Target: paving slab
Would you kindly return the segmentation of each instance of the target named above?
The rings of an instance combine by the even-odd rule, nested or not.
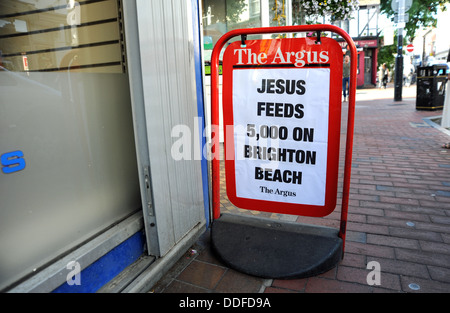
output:
[[[229,268],[219,260],[211,249],[209,230],[180,262],[185,265],[176,267],[152,291],[161,293],[180,292],[300,293],[355,292],[367,293],[382,292],[421,293],[450,292],[450,150],[441,148],[444,143],[450,142],[449,131],[428,120],[440,115],[443,111],[418,111],[415,107],[416,90],[414,86],[403,88],[403,99],[399,102],[394,101],[394,91],[392,87],[385,89],[357,89],[357,96],[349,212],[348,233],[344,258],[336,268],[314,277],[287,280],[275,279],[265,279],[244,274]],[[314,218],[244,210],[234,207],[226,196],[224,169],[221,171],[221,212],[283,220],[338,228],[341,192],[338,192],[338,204],[335,211],[327,217]],[[345,118],[347,103],[343,102],[342,139],[346,129]],[[379,280],[374,270],[374,264],[378,266]],[[342,165],[339,177],[343,176]]]

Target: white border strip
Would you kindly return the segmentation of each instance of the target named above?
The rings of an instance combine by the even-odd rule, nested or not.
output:
[[[29,279],[7,292],[12,293],[47,293],[52,291],[58,287],[66,281],[66,277],[68,273],[67,264],[72,261],[76,261],[80,263],[82,270],[91,264],[136,233],[143,229],[143,219],[142,212],[138,212],[108,230],[92,240],[41,271]]]
[[[450,130],[449,130],[434,122],[431,120],[433,119],[441,117],[443,115],[437,115],[439,116],[434,116],[430,117],[422,118],[422,120],[432,127],[437,129],[449,136],[450,136]]]

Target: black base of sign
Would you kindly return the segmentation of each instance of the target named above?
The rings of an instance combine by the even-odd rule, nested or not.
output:
[[[343,241],[338,236],[338,230],[326,227],[292,223],[275,220],[228,214],[224,214],[212,223],[211,237],[212,247],[222,261],[231,268],[250,275],[266,278],[277,279],[291,279],[315,276],[334,268],[342,258]]]

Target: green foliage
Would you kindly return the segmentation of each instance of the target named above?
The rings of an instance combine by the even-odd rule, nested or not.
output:
[[[395,56],[397,53],[397,36],[395,36],[394,43],[393,45],[385,46],[384,45],[380,46],[377,57],[378,65],[381,65],[385,63],[389,69],[393,68],[395,64]]]
[[[292,0],[293,15],[293,19],[296,20],[297,19],[296,15],[300,15],[302,13],[309,17],[316,17],[330,16],[332,21],[349,19],[352,12],[358,9],[359,5],[357,0]]]
[[[240,21],[240,16],[246,8],[247,4],[244,0],[235,0],[233,1],[227,1],[226,4],[226,18],[227,22],[236,23]]]
[[[435,27],[437,23],[436,15],[439,9],[445,11],[445,4],[450,2],[450,0],[413,0],[411,8],[408,11],[409,16],[409,20],[406,24],[405,31],[406,29],[406,35],[412,40],[415,36],[417,30],[422,27],[433,26]],[[394,21],[394,17],[396,13],[393,11],[391,6],[392,0],[380,0],[380,10],[388,16]]]

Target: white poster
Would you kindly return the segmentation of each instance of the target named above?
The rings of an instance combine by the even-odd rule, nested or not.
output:
[[[233,100],[236,192],[236,197],[300,204],[324,206],[325,196],[327,162],[330,68],[304,68],[277,68],[237,69],[233,70]]]

